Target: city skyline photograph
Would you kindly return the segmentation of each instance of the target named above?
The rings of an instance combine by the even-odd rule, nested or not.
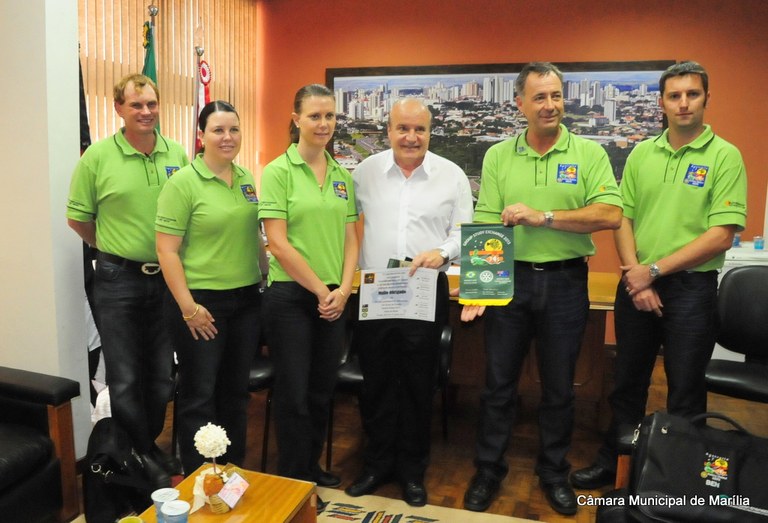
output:
[[[460,85],[472,81],[481,81],[487,77],[497,76],[506,81],[514,81],[518,73],[468,73],[466,74],[441,74],[407,75],[355,76],[340,76],[334,78],[334,89],[340,88],[345,91],[351,91],[359,89],[372,90],[383,84],[404,89],[415,89],[433,86],[439,83],[450,86]],[[564,81],[579,81],[583,80],[625,84],[637,84],[644,83],[658,87],[660,71],[599,71],[567,72],[563,71]]]
[[[483,71],[481,66],[449,66],[437,68],[402,67],[402,74],[397,74],[397,68],[331,69],[327,70],[327,84],[336,94],[337,129],[334,141],[334,155],[341,164],[351,170],[368,155],[390,148],[386,133],[386,119],[393,103],[400,98],[410,96],[423,100],[433,114],[430,150],[455,162],[465,171],[476,195],[485,151],[494,144],[513,137],[525,129],[527,122],[514,103],[514,81],[523,64],[496,64]],[[658,105],[658,81],[662,71],[674,61],[572,64],[556,64],[563,71],[565,110],[563,121],[569,131],[600,143],[608,154],[616,177],[619,181],[626,158],[636,143],[662,131],[662,113]]]

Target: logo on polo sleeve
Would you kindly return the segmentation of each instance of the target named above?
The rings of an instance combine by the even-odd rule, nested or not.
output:
[[[696,187],[703,187],[705,183],[709,168],[709,166],[690,164],[686,173],[683,183]]]
[[[254,203],[258,203],[258,199],[255,190],[254,186],[250,184],[245,184],[240,186],[242,192],[245,198],[249,202]]]
[[[344,181],[334,181],[333,184],[334,192],[337,197],[347,200],[348,198],[348,194],[346,184]]]
[[[165,169],[167,178],[169,178],[179,170],[181,168],[178,166],[166,166]]]
[[[557,178],[556,179],[557,183],[572,184],[578,184],[578,164],[558,164]]]

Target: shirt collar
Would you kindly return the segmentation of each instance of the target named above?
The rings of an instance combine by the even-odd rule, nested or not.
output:
[[[206,179],[213,179],[217,177],[208,167],[203,158],[203,154],[199,152],[192,162],[192,167],[198,175]],[[244,174],[238,166],[233,163],[232,167],[233,181],[233,186],[235,180],[243,176]]]
[[[298,152],[296,143],[292,143],[288,148],[286,152],[286,156],[290,162],[296,165],[304,164],[305,162]]]
[[[298,166],[306,163],[298,152],[297,145],[296,143],[292,143],[286,151],[286,155],[289,161],[293,164]],[[333,157],[329,154],[327,150],[324,150],[325,157],[329,164],[332,165],[336,162]]]
[[[395,162],[393,150],[391,148],[386,151],[386,157],[384,166],[384,170],[387,174],[393,172],[402,175],[402,170]],[[428,150],[421,165],[413,170],[412,176],[420,172],[424,172],[427,177],[431,176],[433,171],[432,166],[431,155]]]
[[[710,125],[705,124],[702,133],[691,142],[682,146],[679,150],[683,150],[687,148],[694,149],[700,149],[707,145],[715,136]],[[669,133],[669,129],[666,130],[654,140],[657,147],[663,148],[673,153],[676,152],[669,143],[668,135]]]
[[[136,150],[127,140],[124,135],[125,128],[123,126],[115,135],[115,141],[117,145],[121,150],[124,155],[135,155],[146,156],[143,154]],[[157,130],[154,130],[155,138],[155,145],[151,155],[160,152],[169,152],[169,147],[165,139],[159,134]]]
[[[570,143],[571,135],[563,123],[559,124],[560,131],[560,135],[557,141],[551,149],[544,155],[540,155],[534,150],[530,146],[527,141],[527,133],[529,129],[528,127],[516,137],[515,153],[519,155],[530,156],[544,156],[553,150],[562,151],[566,151]]]

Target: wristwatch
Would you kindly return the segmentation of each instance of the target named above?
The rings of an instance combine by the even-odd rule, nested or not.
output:
[[[450,256],[448,252],[444,249],[440,249],[439,252],[440,256],[443,258],[444,262],[444,263],[448,263]]]
[[[551,227],[553,223],[554,219],[554,215],[552,211],[546,211],[544,213],[543,212],[545,220],[544,225],[546,227]]]
[[[656,279],[661,276],[661,270],[656,263],[653,263],[649,265],[649,269],[650,275],[653,279]]]

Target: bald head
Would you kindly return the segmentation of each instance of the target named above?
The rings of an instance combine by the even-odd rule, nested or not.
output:
[[[428,151],[432,114],[422,101],[414,98],[406,98],[397,101],[393,104],[388,123],[388,135],[396,164],[409,173],[421,164]]]
[[[393,120],[402,117],[403,115],[414,116],[421,116],[427,118],[428,125],[431,124],[431,113],[422,100],[415,98],[403,98],[398,100],[392,105],[388,126],[390,129]]]

